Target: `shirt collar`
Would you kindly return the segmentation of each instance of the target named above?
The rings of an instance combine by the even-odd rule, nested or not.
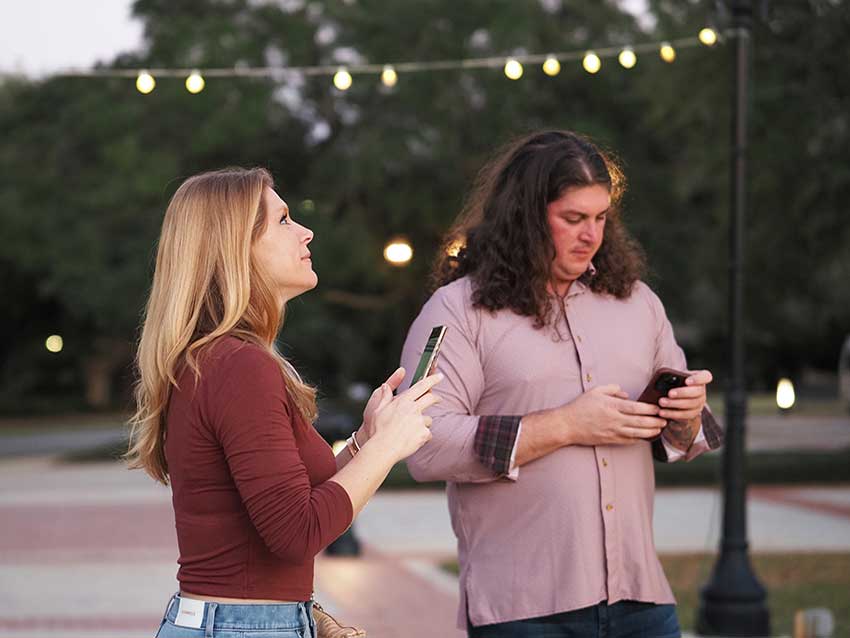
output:
[[[588,284],[591,279],[597,275],[597,269],[591,261],[587,269],[583,275],[573,282],[567,294],[567,298],[580,294],[588,289]]]

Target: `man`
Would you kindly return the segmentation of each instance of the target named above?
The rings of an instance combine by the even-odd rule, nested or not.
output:
[[[431,409],[433,439],[407,461],[416,480],[446,480],[453,528],[458,539],[461,597],[459,621],[473,637],[606,635],[679,636],[674,601],[654,548],[652,526],[654,486],[653,456],[663,461],[688,460],[721,444],[721,431],[704,406],[710,371],[689,371],[686,386],[672,391],[658,406],[635,401],[659,367],[688,370],[660,300],[640,279],[645,268],[641,250],[622,225],[618,208],[624,182],[618,168],[589,141],[571,132],[551,131],[530,135],[509,146],[483,170],[460,222],[450,234],[449,241],[466,243],[456,257],[442,256],[435,267],[436,290],[410,329],[402,354],[402,365],[414,369],[432,326],[448,326],[437,366],[446,378],[435,391],[443,400]]]

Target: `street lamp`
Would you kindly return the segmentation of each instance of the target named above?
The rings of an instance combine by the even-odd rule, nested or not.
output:
[[[726,442],[723,454],[723,523],[720,553],[709,581],[702,589],[697,619],[697,632],[702,635],[727,636],[768,636],[770,632],[769,614],[766,603],[766,591],[754,574],[749,560],[746,527],[746,488],[744,472],[744,453],[746,406],[746,393],[744,381],[744,349],[742,325],[744,216],[746,211],[747,179],[749,88],[749,72],[751,61],[751,33],[753,14],[752,0],[727,0],[731,16],[730,41],[734,43],[732,109],[730,245],[729,270],[729,332],[731,371],[726,396]]]

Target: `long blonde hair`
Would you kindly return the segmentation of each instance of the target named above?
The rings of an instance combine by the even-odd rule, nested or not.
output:
[[[136,356],[137,381],[135,387],[136,411],[131,420],[130,446],[126,456],[130,468],[141,468],[158,481],[168,485],[169,477],[164,449],[167,407],[172,388],[177,387],[177,377],[185,365],[194,371],[196,384],[200,376],[197,356],[201,348],[223,335],[230,334],[263,347],[280,365],[287,390],[299,410],[309,422],[316,418],[316,389],[304,383],[294,367],[276,350],[275,339],[283,321],[283,310],[271,284],[252,256],[252,244],[264,231],[267,212],[263,204],[263,190],[274,185],[271,175],[264,169],[229,168],[189,177],[176,191],[166,211],[158,247],[155,271]]]

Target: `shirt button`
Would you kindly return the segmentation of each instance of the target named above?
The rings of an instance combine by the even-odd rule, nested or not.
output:
[[[580,335],[579,336],[578,334],[576,338],[579,343],[583,342],[582,341],[582,339]]]
[[[613,510],[614,506],[611,504],[607,504],[606,506],[606,510],[609,511]]]
[[[586,377],[586,381],[589,382],[591,382],[592,381],[592,377],[590,373],[587,373]]]
[[[603,458],[602,461],[604,467],[607,467],[608,465],[607,459]]]

